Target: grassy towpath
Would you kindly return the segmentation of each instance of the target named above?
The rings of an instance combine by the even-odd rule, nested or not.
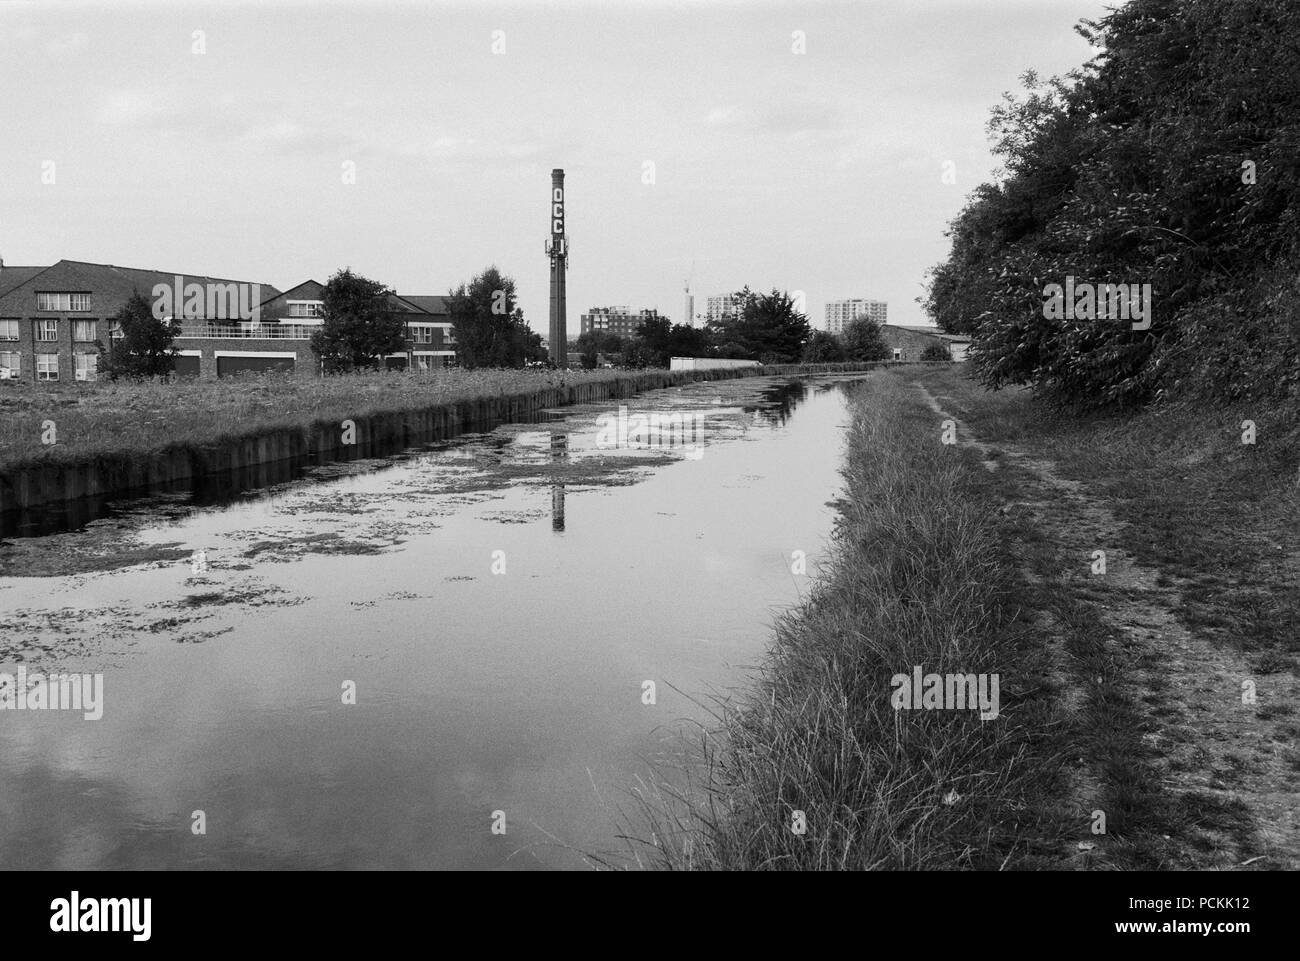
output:
[[[687,788],[647,793],[649,863],[678,868],[1280,869],[1300,866],[1300,679],[1300,462],[1294,429],[1279,412],[1159,410],[1122,418],[1056,414],[1022,391],[985,392],[954,366],[882,371],[858,386],[846,441],[845,490],[830,554],[805,602],[779,619],[769,655],[746,692],[718,704],[716,725],[702,735]],[[891,679],[918,666],[942,674],[1000,674],[1002,705],[996,720],[982,720],[971,710],[898,710],[891,704]],[[1246,418],[1258,424],[1254,445],[1240,442]]]

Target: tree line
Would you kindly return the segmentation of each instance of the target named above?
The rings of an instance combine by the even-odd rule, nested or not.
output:
[[[582,367],[596,367],[601,358],[615,367],[667,367],[672,356],[748,359],[768,364],[877,361],[890,356],[878,324],[864,317],[850,322],[841,336],[811,328],[806,315],[786,291],[756,292],[747,287],[736,294],[739,310],[699,328],[657,317],[644,322],[634,335],[622,337],[601,330],[582,334],[576,341]],[[327,374],[382,368],[386,356],[406,350],[406,317],[393,306],[394,291],[345,267],[331,276],[322,293],[322,323],[311,334],[311,346]],[[548,362],[541,336],[531,330],[516,302],[516,284],[493,265],[449,292],[446,301],[454,335],[457,367],[520,367]],[[154,318],[150,302],[137,292],[112,321],[117,333],[101,351],[100,370],[110,378],[166,375],[173,370],[179,322]],[[946,359],[946,348],[936,344],[924,359]]]
[[[602,356],[615,366],[636,367],[668,367],[671,357],[743,359],[769,364],[847,362],[867,362],[886,359],[890,353],[878,324],[865,317],[850,322],[841,336],[812,328],[807,317],[788,292],[774,289],[767,293],[755,292],[747,286],[735,294],[736,312],[708,322],[702,329],[688,324],[673,324],[663,317],[646,320],[632,336],[621,336],[601,330],[581,334],[576,343],[583,367],[594,367]]]
[[[971,366],[987,386],[1027,385],[1078,405],[1124,408],[1166,398],[1297,400],[1300,396],[1300,286],[1296,272],[1300,219],[1300,28],[1294,0],[1132,0],[1098,21],[1083,21],[1076,29],[1098,52],[1085,66],[1063,78],[1024,77],[1025,92],[994,107],[988,128],[1003,168],[997,181],[977,188],[950,227],[951,253],[931,271],[926,308],[943,330],[972,335]],[[1150,311],[1130,313],[1148,298]],[[1061,304],[1061,290],[1079,299]]]

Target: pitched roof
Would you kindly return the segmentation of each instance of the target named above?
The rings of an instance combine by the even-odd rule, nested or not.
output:
[[[45,270],[48,266],[15,266],[5,265],[0,270],[0,294],[26,282],[36,275]]]
[[[937,336],[947,340],[962,342],[971,340],[970,335],[957,335],[948,333],[936,326],[885,325],[888,326],[894,326],[900,329]]]
[[[430,295],[402,295],[401,299],[413,305],[423,312],[431,314],[448,314],[447,300],[446,296]]]
[[[171,285],[177,276],[182,277],[185,283],[218,283],[222,284],[237,283],[259,283],[263,293],[270,291],[273,297],[280,292],[271,284],[248,281],[241,281],[230,278],[220,278],[174,271],[165,271],[123,267],[107,264],[62,260],[58,263],[84,269],[89,278],[106,271],[129,282],[136,288],[150,288],[159,283]]]
[[[49,273],[49,290],[94,290],[101,289],[116,290],[129,289],[149,290],[157,284],[172,285],[178,275],[187,283],[257,283],[181,272],[134,268],[62,259],[52,266],[39,269],[22,279],[14,287],[29,283],[41,283]],[[269,284],[261,283],[262,290],[278,294],[278,289]],[[3,293],[14,289],[5,282]],[[8,274],[10,268],[5,268],[4,274]]]
[[[293,295],[301,293],[309,293],[312,300],[318,299],[324,285],[314,280],[310,279],[282,292],[273,290],[272,295],[264,298],[261,303],[265,305],[279,298],[292,299]]]

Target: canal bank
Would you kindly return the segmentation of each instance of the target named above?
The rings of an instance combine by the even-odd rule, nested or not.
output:
[[[572,407],[547,423],[508,424],[384,462],[326,464],[302,478],[220,507],[195,507],[182,495],[155,498],[82,531],[10,542],[4,550],[42,552],[66,563],[46,577],[0,577],[0,600],[9,612],[0,665],[104,674],[104,715],[96,722],[23,717],[0,730],[0,865],[69,868],[581,868],[618,849],[619,811],[631,807],[636,787],[675,753],[678,722],[703,723],[711,696],[743,682],[766,647],[773,614],[798,600],[819,568],[840,484],[846,389],[818,379],[746,378],[651,391],[627,402],[630,415],[704,412],[703,454],[601,438],[601,418],[618,414],[619,402]],[[88,570],[80,562],[92,537],[108,561],[134,554],[135,564]],[[207,835],[191,832],[195,810],[206,812]],[[355,685],[355,704],[344,701],[345,681]],[[491,830],[500,810],[505,833]]]
[[[534,419],[544,410],[631,396],[640,392],[696,382],[751,376],[805,375],[870,370],[893,362],[872,364],[783,365],[747,370],[644,371],[594,381],[420,407],[404,403],[400,396],[384,400],[379,408],[327,420],[303,418],[299,424],[265,427],[248,433],[131,449],[100,451],[91,456],[64,453],[57,447],[58,414],[41,421],[43,431],[55,430],[49,451],[0,470],[0,517],[10,517],[5,527],[11,531],[25,525],[12,515],[32,508],[66,504],[75,513],[75,503],[89,498],[117,497],[157,490],[182,491],[199,478],[239,472],[278,462],[307,459],[315,463],[360,457],[384,456],[410,446],[449,439],[463,433],[490,429],[499,424]],[[167,437],[167,423],[159,423],[158,436]]]

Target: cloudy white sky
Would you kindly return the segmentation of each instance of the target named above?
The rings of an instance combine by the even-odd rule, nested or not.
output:
[[[593,305],[653,306],[681,321],[684,283],[692,273],[697,299],[745,285],[804,291],[810,317],[820,327],[825,301],[850,295],[886,299],[895,323],[925,323],[918,304],[926,269],[946,253],[945,225],[994,166],[984,128],[989,109],[1026,69],[1063,74],[1091,56],[1072,24],[1105,12],[1100,0],[860,0],[850,3],[535,3],[269,2],[251,4],[0,2],[0,254],[8,264],[44,264],[67,258],[260,281],[284,288],[348,265],[408,294],[441,293],[493,262],[518,280],[521,307],[536,330],[546,330],[549,171],[567,170],[570,233],[569,330],[576,335],[579,313]],[[803,31],[806,53],[793,53],[794,31]],[[947,161],[955,164],[956,184],[942,183]],[[347,163],[355,164],[355,183],[343,182]]]

